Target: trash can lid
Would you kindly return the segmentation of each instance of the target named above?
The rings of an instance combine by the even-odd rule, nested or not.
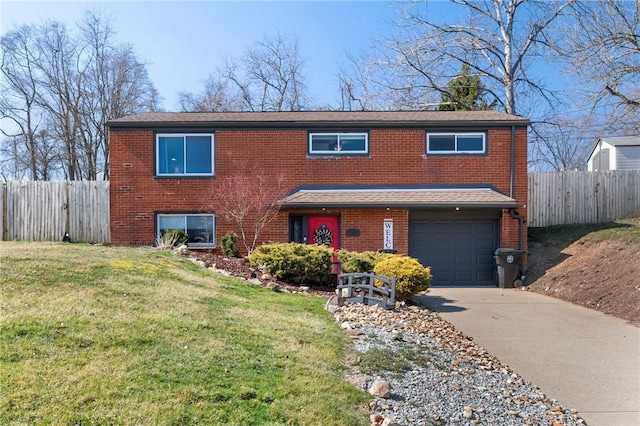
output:
[[[514,249],[510,248],[499,248],[495,250],[494,254],[520,254],[524,252],[523,250]]]

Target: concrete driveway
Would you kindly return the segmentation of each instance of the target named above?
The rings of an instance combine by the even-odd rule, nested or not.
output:
[[[640,426],[640,329],[624,321],[598,312],[549,297],[515,289],[484,288],[432,288],[427,295],[418,297],[419,302],[443,318],[510,367],[565,407],[577,410],[589,425],[618,426]]]

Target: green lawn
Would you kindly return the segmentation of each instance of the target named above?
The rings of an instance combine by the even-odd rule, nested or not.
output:
[[[0,244],[1,297],[0,310],[0,424],[56,425],[93,424],[179,425],[186,424],[243,425],[368,425],[368,413],[355,407],[370,398],[344,382],[344,355],[349,346],[348,340],[324,308],[325,299],[271,292],[242,280],[213,273],[166,251],[55,243],[4,243]]]
[[[619,240],[630,243],[640,243],[640,217],[635,218],[623,219],[612,222],[598,224],[576,225],[566,225],[552,226],[541,228],[529,228],[529,238],[534,241],[543,241],[555,243],[570,243],[578,240],[583,237],[586,240],[598,241],[610,239]]]

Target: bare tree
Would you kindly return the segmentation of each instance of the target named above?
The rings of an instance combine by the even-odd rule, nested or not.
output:
[[[33,151],[29,151],[29,145],[24,143],[24,136],[18,135],[7,137],[4,144],[0,149],[0,168],[5,179],[11,178],[16,179],[20,179],[24,178],[32,180],[51,180],[60,174],[62,166],[59,150],[52,138],[48,137],[46,127],[34,134],[32,147]]]
[[[238,227],[240,238],[247,253],[251,254],[257,244],[259,235],[266,225],[275,219],[281,209],[281,198],[285,195],[284,176],[280,175],[275,177],[271,174],[265,174],[259,164],[250,165],[246,162],[234,165],[235,172],[229,176],[218,179],[212,186],[212,195],[216,202],[216,211],[225,219]]]
[[[572,116],[561,116],[555,117],[553,122],[541,123],[533,129],[532,138],[538,142],[531,146],[532,151],[529,165],[529,169],[542,171],[549,170],[586,170],[589,153],[595,142],[592,136],[593,117],[588,115],[578,117]]]
[[[304,61],[300,55],[297,39],[289,40],[279,33],[274,36],[265,36],[247,51],[243,59],[243,68],[244,76],[237,76],[231,69],[228,74],[229,78],[237,84],[242,91],[252,91],[254,95],[249,106],[252,110],[263,111],[295,111],[304,109],[305,103],[305,84],[302,72]]]
[[[182,92],[178,94],[180,110],[192,112],[219,112],[240,111],[244,109],[243,106],[242,97],[236,92],[232,92],[230,88],[230,81],[210,75],[204,85],[203,92],[199,93]]]
[[[154,111],[158,109],[158,93],[148,76],[145,64],[137,59],[132,47],[127,44],[116,45],[113,40],[114,32],[105,16],[92,12],[87,12],[84,22],[80,26],[84,57],[82,59],[85,64],[83,92],[92,95],[83,97],[80,114],[83,118],[81,135],[84,157],[88,159],[87,172],[87,179],[97,179],[100,174],[106,180],[109,175],[109,143],[105,125],[108,119],[146,111]]]
[[[104,125],[108,119],[157,108],[158,95],[149,78],[144,64],[138,61],[130,45],[117,45],[113,40],[113,32],[105,16],[88,12],[77,34],[73,34],[63,25],[57,22],[49,22],[39,26],[23,27],[8,33],[2,38],[2,72],[0,108],[3,118],[11,120],[14,131],[3,130],[5,137],[2,148],[4,166],[17,171],[25,169],[23,174],[33,179],[50,179],[61,170],[64,178],[72,180],[108,178],[108,139]],[[24,154],[29,161],[24,163]]]
[[[409,31],[407,36],[400,35],[391,39],[386,54],[386,64],[393,69],[400,68],[404,75],[404,84],[394,90],[405,90],[409,87],[431,93],[437,97],[448,93],[447,83],[453,79],[462,65],[468,66],[471,74],[479,76],[487,93],[499,108],[510,114],[518,114],[525,98],[528,104],[534,95],[552,104],[555,95],[528,71],[533,61],[544,60],[545,48],[549,43],[547,39],[550,27],[573,0],[535,1],[513,0],[451,0],[462,14],[466,13],[466,20],[461,22],[439,22],[425,10],[413,7],[407,10],[404,21],[404,28]]]
[[[369,111],[391,109],[396,107],[393,97],[396,92],[390,89],[387,83],[388,79],[385,68],[380,65],[375,58],[368,53],[362,53],[358,55],[347,54],[347,66],[342,66],[338,74],[340,95],[339,110]]]
[[[552,90],[545,80],[543,73],[536,73],[535,67],[552,59],[557,59],[554,49],[557,41],[563,35],[557,30],[564,19],[570,19],[569,7],[578,0],[451,0],[451,10],[445,18],[432,13],[429,1],[416,1],[405,8],[396,34],[388,40],[373,61],[368,61],[359,69],[377,67],[377,71],[365,73],[374,77],[366,82],[369,87],[386,87],[388,91],[374,90],[383,96],[388,109],[435,109],[453,94],[450,84],[459,77],[459,72],[464,66],[482,88],[484,104],[511,114],[527,116],[533,120],[532,158],[554,146],[555,140],[541,140],[543,135],[550,137],[554,134],[547,129],[535,130],[539,123],[554,123],[553,118],[565,100],[561,92]],[[353,73],[345,80],[349,83],[358,82],[363,74]],[[362,87],[343,84],[340,88]],[[534,159],[535,163],[542,164],[544,159]],[[461,17],[453,22],[448,16]],[[563,157],[561,146],[556,154]]]
[[[266,36],[248,49],[242,57],[238,58],[229,57],[222,68],[209,76],[201,93],[184,92],[179,94],[180,108],[185,111],[295,111],[306,109],[308,104],[305,80],[303,74],[304,61],[300,54],[297,39],[289,39],[280,34],[273,36]]]
[[[574,13],[573,19],[567,23],[565,42],[561,52],[569,58],[572,66],[576,70],[577,84],[577,91],[586,97],[585,103],[606,112],[609,116],[607,130],[613,132],[640,133],[640,55],[640,1],[605,0],[607,1],[576,3],[572,9]]]
[[[46,119],[38,101],[38,63],[40,58],[34,47],[34,28],[23,26],[3,36],[0,42],[2,57],[0,68],[2,84],[0,86],[0,116],[10,124],[1,129],[2,133],[6,138],[6,145],[2,149],[4,169],[11,169],[11,174],[15,177],[27,177],[33,180],[45,180],[50,175],[49,166],[54,160],[55,156],[51,157],[44,156],[51,150],[38,146],[38,142],[43,139],[38,137],[38,133],[42,134]],[[43,171],[40,166],[43,162],[48,165]]]
[[[39,28],[35,38],[35,47],[39,60],[37,64],[40,76],[38,83],[38,103],[48,114],[49,134],[57,139],[63,151],[65,178],[71,180],[82,180],[80,148],[78,139],[79,131],[81,125],[79,111],[82,92],[82,81],[83,77],[79,55],[80,48],[78,42],[71,38],[66,26],[58,22],[51,22]]]

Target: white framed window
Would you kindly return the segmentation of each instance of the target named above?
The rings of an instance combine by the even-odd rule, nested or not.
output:
[[[214,134],[156,134],[156,176],[212,176],[214,172]]]
[[[157,214],[157,237],[160,238],[168,231],[173,230],[180,230],[185,232],[188,236],[188,240],[187,245],[197,247],[199,246],[204,247],[215,246],[215,216],[212,214]]]
[[[334,155],[365,155],[369,153],[368,137],[367,133],[315,133],[309,133],[309,154]]]
[[[486,153],[486,135],[483,133],[427,133],[427,154],[482,154]]]

